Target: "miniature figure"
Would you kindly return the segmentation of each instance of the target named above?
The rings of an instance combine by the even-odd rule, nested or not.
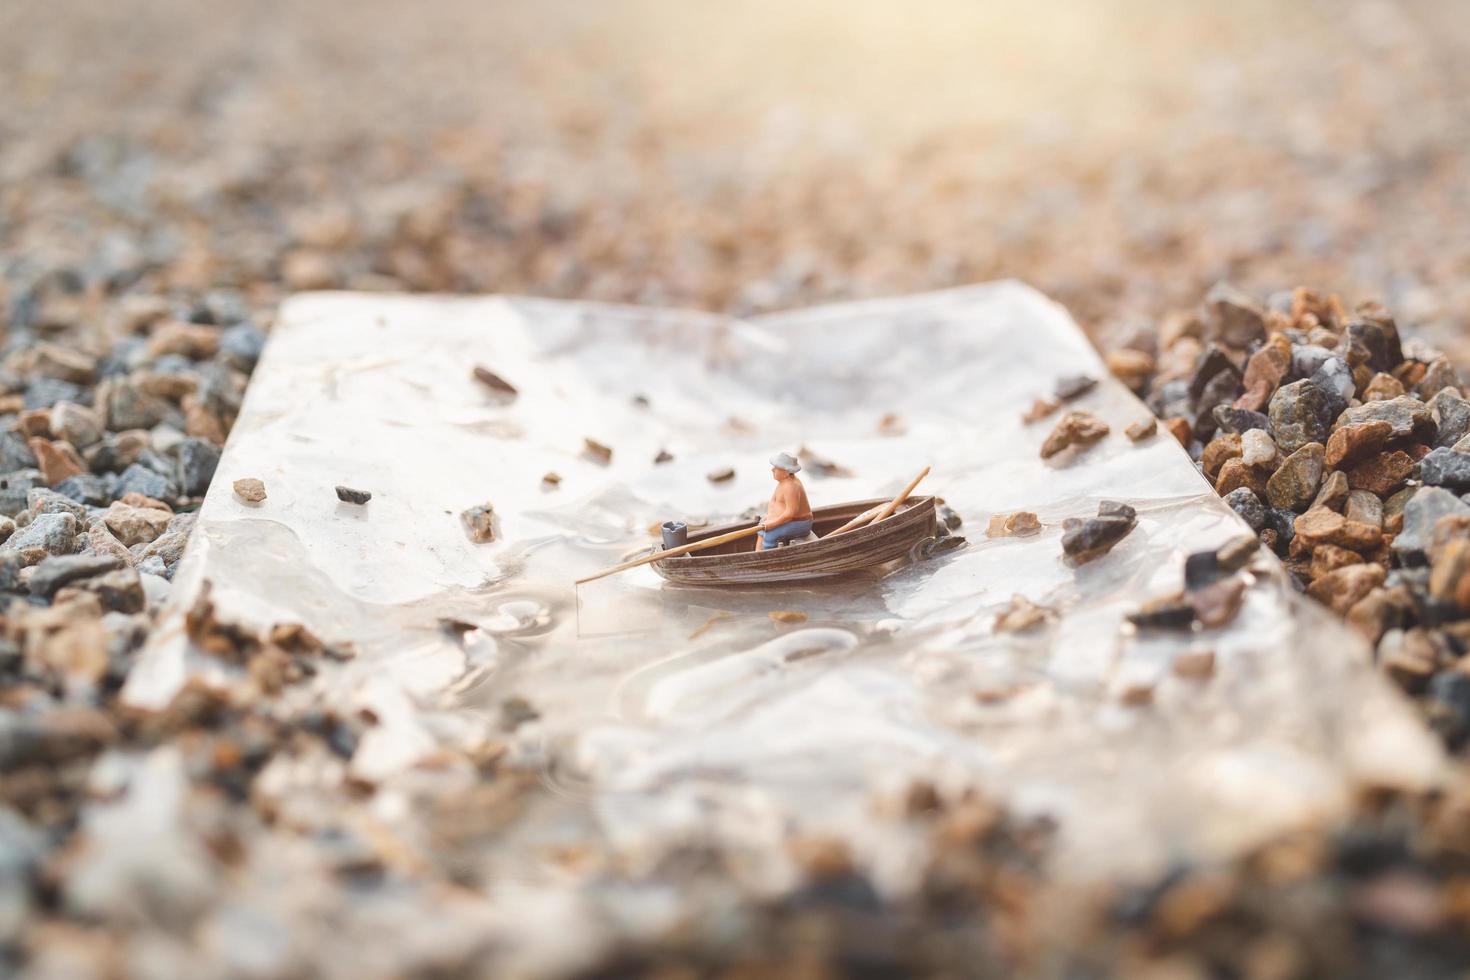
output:
[[[758,523],[759,533],[756,543],[756,551],[763,551],[786,541],[800,541],[812,532],[813,515],[804,486],[795,474],[801,470],[800,462],[795,456],[783,451],[775,454],[769,460],[777,485],[769,502],[765,517]]]

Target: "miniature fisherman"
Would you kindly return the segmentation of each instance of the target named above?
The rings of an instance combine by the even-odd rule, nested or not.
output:
[[[771,548],[784,541],[799,541],[812,531],[813,515],[803,484],[795,475],[801,468],[797,457],[785,452],[779,452],[770,458],[772,473],[777,485],[770,500],[766,514],[759,524],[761,530],[757,537],[756,550],[761,551]]]

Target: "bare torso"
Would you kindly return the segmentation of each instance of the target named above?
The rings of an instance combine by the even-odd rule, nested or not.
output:
[[[804,486],[794,475],[778,481],[769,504],[765,519],[765,527],[772,528],[794,521],[812,519],[812,513]]]

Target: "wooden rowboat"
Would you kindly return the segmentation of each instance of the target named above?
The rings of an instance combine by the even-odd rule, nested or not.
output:
[[[908,556],[918,544],[936,535],[937,527],[933,496],[911,496],[890,517],[827,539],[822,538],[866,510],[886,502],[883,498],[845,503],[813,509],[813,530],[819,539],[756,552],[754,537],[747,537],[696,552],[653,562],[652,568],[665,580],[688,585],[757,584],[822,578],[867,569]],[[710,528],[688,535],[690,544],[752,526],[749,520]]]

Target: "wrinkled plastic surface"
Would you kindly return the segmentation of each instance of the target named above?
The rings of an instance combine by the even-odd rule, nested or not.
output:
[[[1225,629],[1191,634],[1132,634],[1121,618],[1143,600],[1180,588],[1184,556],[1247,533],[1167,433],[1135,446],[1121,432],[1147,410],[1110,376],[1064,310],[1024,285],[1005,282],[927,295],[831,307],[740,322],[712,316],[510,298],[458,299],[315,293],[288,302],[250,389],[176,584],[175,610],[131,678],[126,697],[156,708],[189,676],[224,677],[222,665],[185,648],[180,612],[207,578],[225,616],[263,622],[298,620],[359,654],[316,680],[311,696],[373,708],[381,721],[350,763],[360,776],[387,781],[446,745],[495,734],[506,699],[524,697],[540,716],[509,735],[518,761],[538,761],[562,802],[509,836],[505,858],[522,890],[555,893],[562,879],[539,871],[534,845],[584,832],[631,856],[673,839],[712,840],[746,855],[751,882],[775,889],[790,880],[782,842],[795,831],[845,836],[883,889],[903,890],[921,863],[920,844],[874,816],[874,801],[922,777],[951,789],[972,785],[1025,812],[1059,821],[1062,877],[1126,874],[1233,852],[1283,828],[1340,814],[1355,778],[1424,784],[1440,764],[1431,740],[1372,670],[1356,636],[1292,593],[1264,552],[1239,619]],[[573,589],[572,580],[652,543],[659,521],[722,519],[766,500],[769,454],[804,445],[852,471],[848,477],[805,476],[814,504],[892,493],[928,464],[926,491],[940,495],[963,517],[966,547],[892,572],[813,586],[736,590],[675,588],[645,568]],[[1043,462],[1037,449],[1055,419],[1025,426],[1020,413],[1064,375],[1101,379],[1079,402],[1113,427],[1098,446]],[[1107,556],[1076,569],[1062,560],[1059,522],[1095,513],[1101,499],[1125,500],[1139,509],[1138,527]],[[1056,624],[1033,634],[997,635],[992,622],[1014,593],[1059,611]],[[1034,510],[1045,526],[1032,537],[986,538],[991,514]],[[496,507],[497,540],[473,544],[458,514],[488,500]],[[1170,672],[1174,657],[1206,648],[1217,656],[1212,680],[1186,680]],[[470,377],[474,364],[488,365],[520,390],[507,404]],[[251,506],[231,494],[233,479],[263,479],[269,499]],[[337,502],[337,483],[373,492],[365,508]],[[585,436],[614,449],[606,466],[582,454]],[[805,612],[799,627],[772,622],[773,609]],[[728,483],[705,478],[726,466],[737,472]],[[1152,688],[1145,705],[1121,693]]]

